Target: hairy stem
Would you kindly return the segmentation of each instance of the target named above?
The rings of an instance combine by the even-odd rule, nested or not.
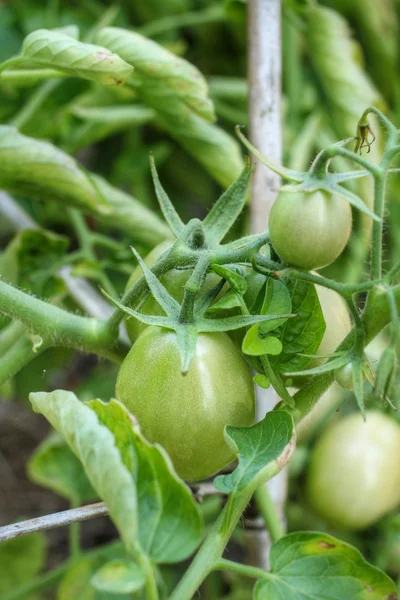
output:
[[[68,312],[46,302],[38,299],[0,280],[0,311],[9,316],[21,322],[32,332],[43,337],[48,345],[70,347],[89,352],[93,352],[119,362],[126,352],[116,343],[118,334],[117,329],[104,320],[79,316]]]
[[[373,221],[371,257],[371,279],[380,279],[382,276],[382,250],[383,228],[383,223],[381,222]],[[374,211],[377,216],[383,218],[385,194],[386,175],[374,176],[375,187],[374,192]]]
[[[8,350],[1,358],[0,363],[0,385],[6,382],[21,370],[25,366],[50,346],[50,343],[43,342],[40,347],[34,349],[32,340],[27,335],[22,335]]]

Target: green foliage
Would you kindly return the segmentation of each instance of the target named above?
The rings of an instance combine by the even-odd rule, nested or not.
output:
[[[34,67],[51,67],[67,73],[94,81],[100,84],[113,86],[125,83],[132,73],[134,69],[116,54],[109,52],[106,48],[78,41],[73,37],[62,32],[43,29],[34,32],[27,36],[22,46],[20,62],[25,66]]]
[[[113,434],[124,464],[132,476],[137,490],[139,534],[140,542],[143,549],[153,561],[162,563],[179,562],[192,553],[200,541],[202,526],[201,516],[190,491],[177,476],[169,458],[161,446],[151,444],[141,435],[139,427],[123,405],[114,399],[106,404],[97,399],[88,403],[100,420]]]
[[[394,584],[386,575],[366,562],[355,548],[326,534],[307,532],[289,534],[273,544],[270,552],[271,572],[264,580],[259,580],[255,586],[254,595],[255,600],[277,600],[283,597],[289,597],[295,600],[320,600],[321,596],[329,600],[346,600],[350,598],[357,600],[393,600],[397,597]]]
[[[0,593],[4,594],[11,591],[15,588],[16,582],[20,584],[28,582],[31,580],[44,568],[46,560],[46,541],[44,533],[36,533],[22,538],[18,538],[0,543],[0,563],[2,567],[0,573]]]
[[[271,477],[271,468],[275,462],[279,467],[279,462],[283,460],[282,454],[292,439],[293,431],[293,421],[291,415],[283,411],[267,413],[263,420],[250,428],[244,428],[226,427],[225,438],[227,443],[239,458],[239,465],[231,474],[218,476],[213,483],[222,492],[229,493],[242,491],[248,486],[254,485],[256,481],[258,486]]]
[[[299,370],[309,362],[309,356],[304,356],[304,354],[309,355],[315,354],[322,340],[325,330],[325,322],[315,286],[305,282],[297,281],[288,283],[292,302],[292,312],[297,315],[297,318],[287,320],[281,330],[280,337],[283,347],[282,353],[274,360],[274,366],[282,372]]]
[[[28,473],[31,480],[36,483],[48,488],[67,499],[74,505],[78,505],[95,499],[97,495],[90,484],[84,471],[81,463],[61,437],[55,433],[51,433],[36,449],[28,464]]]
[[[30,398],[34,410],[43,414],[64,438],[81,462],[91,484],[98,494],[105,502],[127,548],[131,549],[135,542],[138,528],[137,501],[135,486],[128,470],[123,463],[121,456],[115,445],[114,437],[108,428],[101,424],[95,413],[87,406],[81,403],[73,393],[59,390],[51,393],[31,393]]]
[[[113,560],[101,567],[93,576],[91,580],[92,586],[97,590],[104,593],[121,595],[122,594],[130,594],[139,590],[144,587],[145,582],[145,578],[141,570],[132,562],[125,560]]]

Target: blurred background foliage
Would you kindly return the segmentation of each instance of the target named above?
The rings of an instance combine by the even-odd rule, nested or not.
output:
[[[48,140],[77,159],[87,169],[102,176],[152,210],[157,211],[147,155],[152,151],[163,183],[183,219],[204,215],[223,189],[237,177],[243,165],[243,153],[233,131],[236,124],[247,126],[247,53],[246,0],[121,0],[114,4],[97,0],[13,0],[0,3],[0,62],[18,53],[26,35],[39,28],[61,28],[75,23],[80,29],[80,39],[91,40],[99,28],[110,25],[134,30],[195,65],[206,78],[217,118],[215,124],[189,110],[183,115],[174,112],[174,99],[166,101],[162,82],[160,93],[142,93],[133,87],[106,88],[82,79],[56,79],[23,86],[0,76],[0,123],[14,125],[26,136]],[[282,16],[282,115],[285,165],[304,170],[323,146],[354,135],[357,119],[368,105],[377,105],[400,124],[399,26],[400,4],[399,0],[284,0]],[[29,220],[21,231],[0,197],[0,274],[12,283],[71,310],[86,312],[59,272],[68,265],[72,277],[81,277],[116,294],[121,293],[135,265],[129,246],[136,235],[97,222],[53,201],[35,202],[28,195],[16,194],[14,198]],[[32,391],[58,388],[73,389],[81,399],[112,396],[117,367],[67,350],[48,350],[1,388],[0,421],[0,524],[62,508],[70,502],[54,472],[38,477],[31,462],[30,478],[67,498],[60,501],[27,480],[24,465],[47,431],[40,418],[25,411],[26,396]],[[396,577],[400,572],[400,516],[394,513],[360,535],[336,531],[314,514],[305,500],[304,483],[310,446],[326,421],[315,418],[298,449],[290,471],[291,481],[288,509],[288,528],[327,530],[358,545],[367,557]],[[27,581],[44,567],[57,565],[67,554],[66,532],[58,531],[47,537],[47,560],[43,535],[28,538],[0,546],[1,557],[0,594],[7,594],[22,571]],[[326,272],[341,281],[357,281],[362,277],[366,263],[370,231],[370,220],[358,212],[354,214],[354,233],[346,251]],[[400,254],[400,183],[397,174],[389,178],[385,256],[388,268]],[[56,598],[94,598],[87,582],[102,558],[96,555],[65,576]],[[240,577],[214,574],[204,583],[203,598],[250,599],[251,591]],[[114,536],[111,525],[103,519],[83,526],[83,543],[90,548]],[[0,351],[8,349],[16,327],[0,316]],[[366,177],[350,183],[367,204],[372,202],[370,183]],[[203,504],[207,519],[217,515],[220,500],[211,499]],[[375,361],[388,341],[384,334],[370,351]],[[239,530],[233,543],[235,553],[243,554],[243,532]],[[165,569],[164,578],[171,586],[180,573]],[[380,135],[371,150],[372,161],[380,157]],[[52,452],[49,465],[58,447],[54,442],[34,454]],[[246,214],[237,225],[238,232],[247,229]],[[142,242],[136,246],[144,254],[152,247]],[[336,160],[338,169],[351,167],[341,160]],[[23,597],[38,599],[41,595],[26,593]],[[334,388],[328,393],[343,393]]]

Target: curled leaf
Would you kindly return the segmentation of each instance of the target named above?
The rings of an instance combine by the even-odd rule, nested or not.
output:
[[[91,80],[103,85],[112,86],[118,86],[126,82],[133,72],[133,67],[126,62],[119,56],[106,48],[91,44],[83,43],[64,33],[54,30],[40,29],[28,35],[24,40],[21,51],[21,58],[28,66],[60,69],[76,76]]]

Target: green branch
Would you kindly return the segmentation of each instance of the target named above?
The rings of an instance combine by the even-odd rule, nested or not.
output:
[[[103,320],[75,315],[34,297],[0,280],[0,311],[14,319],[22,322],[27,328],[31,332],[42,337],[45,345],[69,347],[88,352],[93,352],[112,360],[121,361],[125,353],[123,348],[117,343],[118,333],[117,328],[111,325],[107,321]]]

